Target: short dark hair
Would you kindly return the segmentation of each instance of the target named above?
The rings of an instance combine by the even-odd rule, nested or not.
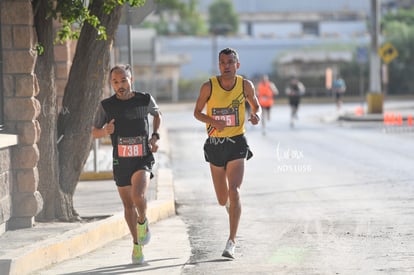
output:
[[[238,62],[239,58],[237,51],[231,48],[228,47],[223,49],[219,52],[219,58],[221,54],[222,54],[228,55],[233,54]]]
[[[110,76],[111,76],[113,71],[123,71],[127,73],[128,74],[129,72],[129,75],[132,79],[132,69],[130,65],[128,64],[117,64],[119,65],[115,65],[110,71]]]

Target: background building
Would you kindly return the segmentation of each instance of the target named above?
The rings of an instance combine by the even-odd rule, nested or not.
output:
[[[318,91],[324,93],[324,66],[333,68],[334,73],[338,73],[339,65],[344,62],[357,61],[361,64],[369,62],[367,57],[370,41],[369,27],[371,4],[371,0],[352,1],[346,0],[317,0],[313,1],[303,0],[288,1],[280,0],[233,0],[234,8],[239,17],[239,28],[238,33],[227,36],[223,35],[198,37],[182,36],[163,36],[157,37],[157,51],[160,56],[166,55],[175,56],[182,61],[179,74],[181,81],[201,81],[210,75],[218,73],[217,56],[219,50],[225,47],[233,47],[239,51],[241,59],[241,66],[239,73],[256,80],[262,74],[276,75],[280,78],[288,78],[294,74],[306,77],[317,77],[314,73],[319,73],[320,85],[312,83]],[[399,7],[411,6],[413,1],[400,1],[382,0],[382,6],[383,12],[391,12]],[[199,0],[199,10],[204,18],[208,19],[208,9],[214,0]],[[359,94],[359,84],[355,82],[354,86],[358,88],[348,90]],[[171,18],[171,25],[179,20],[176,16]],[[197,84],[192,89],[193,96],[197,94]]]

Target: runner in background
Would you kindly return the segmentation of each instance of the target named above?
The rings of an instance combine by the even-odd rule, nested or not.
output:
[[[270,122],[271,116],[271,109],[274,103],[274,96],[278,95],[280,93],[279,92],[275,84],[271,81],[269,79],[268,75],[263,75],[261,81],[258,83],[257,87],[257,91],[259,103],[261,105],[263,113],[262,122],[262,134],[265,135],[266,133],[266,121]]]
[[[294,126],[294,121],[298,119],[298,111],[300,103],[301,97],[301,96],[305,94],[305,87],[302,82],[299,81],[297,77],[292,77],[288,85],[285,90],[289,100],[289,104],[291,109],[291,112],[290,125],[292,129]]]
[[[332,84],[332,90],[335,97],[336,107],[337,107],[337,111],[340,111],[342,106],[342,98],[344,94],[346,91],[346,84],[343,78],[339,75],[338,75]]]

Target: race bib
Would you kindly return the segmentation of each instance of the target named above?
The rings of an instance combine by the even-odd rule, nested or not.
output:
[[[146,155],[147,154],[146,149],[145,142],[146,144],[146,138],[143,136],[138,136],[136,137],[118,137],[118,156],[123,158],[130,157],[142,157]]]
[[[235,126],[239,126],[239,120],[238,109],[237,107],[235,108],[213,108],[212,111],[212,117],[216,120],[222,120],[226,122],[226,126],[230,127]]]

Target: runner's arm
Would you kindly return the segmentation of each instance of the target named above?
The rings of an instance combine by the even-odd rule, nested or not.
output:
[[[115,128],[114,121],[116,120],[112,119],[111,121],[106,124],[101,128],[98,128],[94,126],[92,128],[92,136],[95,138],[100,138],[104,137],[113,133]]]
[[[251,108],[251,111],[249,121],[254,125],[255,125],[260,121],[261,117],[262,110],[259,104],[256,94],[254,86],[250,80],[244,79],[243,85],[244,87],[245,95],[246,99],[249,104]]]
[[[113,133],[115,128],[114,121],[114,119],[108,122],[105,112],[101,104],[99,106],[91,133],[92,133],[93,138],[100,138],[104,137]]]
[[[200,93],[195,105],[194,112],[194,117],[198,120],[207,124],[209,124],[220,131],[224,129],[225,125],[225,121],[220,120],[216,120],[202,112],[203,111],[211,94],[211,85],[209,81],[203,84],[200,89]]]

